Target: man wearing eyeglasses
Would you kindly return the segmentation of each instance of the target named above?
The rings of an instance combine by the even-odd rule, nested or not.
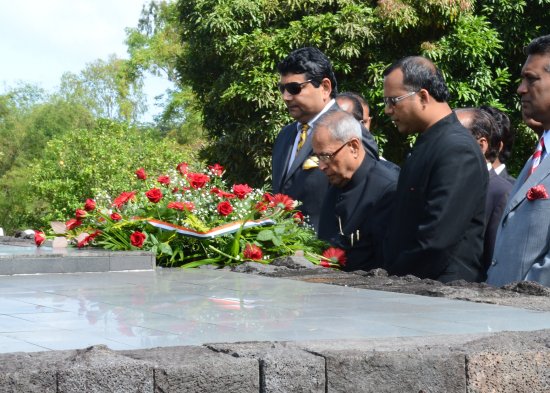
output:
[[[320,169],[327,177],[330,185],[322,205],[318,237],[328,241],[334,246],[346,250],[346,270],[369,270],[383,266],[382,246],[392,205],[396,187],[398,172],[387,166],[384,162],[367,155],[362,143],[362,132],[360,124],[352,115],[342,109],[331,109],[325,113],[316,121],[312,138],[313,154],[318,160]]]
[[[279,63],[277,68],[280,75],[279,90],[291,117],[296,121],[284,127],[277,137],[272,152],[272,193],[284,193],[303,203],[299,208],[308,218],[309,223],[316,229],[318,228],[319,212],[324,195],[328,187],[327,179],[318,169],[314,159],[312,159],[311,136],[312,127],[319,116],[335,105],[335,98],[337,91],[337,83],[329,59],[317,48],[308,47],[295,50]],[[370,139],[365,141],[374,154],[377,158],[377,146],[372,137],[369,133]]]
[[[396,62],[384,71],[384,94],[385,112],[391,119],[401,134],[419,134],[410,154],[402,166],[398,181],[393,215],[384,245],[384,256],[387,270],[390,274],[403,275],[411,274],[421,278],[428,278],[446,282],[455,280],[478,281],[482,279],[480,259],[483,247],[485,204],[488,180],[487,165],[478,145],[468,130],[461,125],[447,102],[449,93],[441,73],[430,60],[422,57],[406,57]]]

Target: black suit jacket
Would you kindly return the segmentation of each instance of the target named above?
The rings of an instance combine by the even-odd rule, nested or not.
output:
[[[424,132],[419,135],[409,156],[402,167],[398,182],[394,213],[390,226],[388,236],[384,244],[384,256],[388,273],[400,275],[412,274],[418,277],[435,279],[445,282],[461,279],[478,282],[481,278],[481,258],[483,243],[485,216],[485,203],[488,180],[487,166],[478,145],[468,130],[459,123],[455,114],[451,113]]]
[[[382,245],[390,215],[397,183],[398,173],[394,168],[384,164],[388,161],[378,161],[367,155],[360,166],[353,175],[350,181],[345,187],[341,188],[330,186],[324,200],[320,220],[318,237],[328,241],[334,246],[346,250],[347,263],[344,270],[355,270],[359,269],[368,270],[379,267],[383,267]]]
[[[486,202],[486,226],[484,238],[484,244],[482,260],[484,279],[486,279],[486,273],[491,263],[493,255],[497,230],[509,196],[513,185],[503,177],[497,175],[494,170],[489,170],[489,179]]]
[[[516,180],[513,176],[509,175],[508,171],[507,170],[505,166],[504,169],[497,175],[501,177],[502,177],[513,185],[514,184]]]
[[[298,208],[304,215],[308,216],[309,223],[318,231],[319,216],[322,202],[329,185],[327,178],[318,168],[304,169],[303,165],[305,160],[313,154],[311,142],[312,134],[311,132],[295,159],[290,169],[287,168],[298,128],[298,123],[294,122],[284,127],[275,140],[272,153],[272,192],[286,194],[302,203]],[[371,134],[363,128],[363,144],[371,157],[378,159],[378,148]]]
[[[304,169],[303,166],[305,160],[312,155],[311,138],[311,133],[306,140],[303,146],[295,158],[291,167],[287,168],[294,143],[297,130],[297,124],[296,122],[284,127],[277,137],[273,148],[272,157],[272,190],[274,194],[279,193],[286,194],[302,203],[298,208],[307,217],[310,224],[317,230],[318,226],[320,207],[329,184],[325,175],[318,168]]]

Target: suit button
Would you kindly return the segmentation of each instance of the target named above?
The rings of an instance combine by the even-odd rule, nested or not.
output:
[[[493,266],[497,265],[497,263],[496,259],[493,259],[491,262],[491,266]]]

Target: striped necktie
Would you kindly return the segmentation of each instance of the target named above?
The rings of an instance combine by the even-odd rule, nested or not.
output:
[[[530,175],[533,173],[540,164],[545,155],[545,149],[544,138],[541,136],[540,140],[534,153],[533,152],[532,161],[532,165],[529,174]]]
[[[308,131],[310,127],[308,123],[302,123],[301,126],[301,131],[299,140],[297,145],[296,154],[298,153],[303,146],[307,138],[307,131]]]

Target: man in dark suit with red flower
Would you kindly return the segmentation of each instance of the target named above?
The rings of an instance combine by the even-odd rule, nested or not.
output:
[[[550,286],[550,200],[547,193],[550,188],[550,160],[547,156],[547,146],[550,142],[550,35],[535,38],[526,48],[527,59],[521,71],[521,82],[517,90],[521,98],[522,113],[523,117],[541,123],[540,139],[535,152],[527,161],[515,183],[498,229],[493,259],[488,272],[487,283],[496,286],[504,285],[514,281],[529,280]]]

